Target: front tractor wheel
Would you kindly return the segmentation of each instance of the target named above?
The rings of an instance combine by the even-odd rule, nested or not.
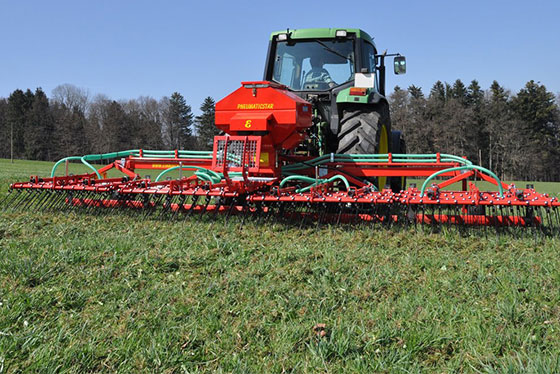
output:
[[[365,108],[355,107],[348,110],[344,110],[338,135],[338,144],[337,153],[342,154],[382,154],[389,153],[390,149],[390,142],[388,134],[391,134],[390,125],[389,109],[386,104],[380,104],[374,108]],[[387,181],[387,177],[379,177],[376,184],[380,190],[384,187]]]

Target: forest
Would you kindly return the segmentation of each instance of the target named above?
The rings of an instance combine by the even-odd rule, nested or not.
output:
[[[56,87],[49,98],[41,88],[13,91],[7,99],[0,98],[0,158],[11,158],[53,161],[71,155],[113,152],[118,150],[135,149],[211,149],[213,136],[217,133],[214,127],[214,100],[208,96],[200,106],[201,115],[195,117],[191,107],[180,93],[175,92],[169,97],[163,97],[159,100],[149,97],[118,101],[112,100],[103,95],[97,95],[90,99],[88,91],[69,84],[65,84]]]
[[[426,94],[420,88],[413,85],[405,89],[396,86],[390,96],[392,127],[404,131],[408,153],[447,153],[465,156],[474,162],[494,171],[505,180],[560,181],[560,172],[557,167],[560,162],[560,119],[559,98],[539,82],[530,81],[514,95],[495,81],[484,91],[475,79],[467,86],[459,79],[452,84],[438,80]],[[40,87],[34,91],[17,89],[6,98],[0,98],[0,158],[9,158],[54,161],[66,156],[109,152],[136,148],[153,149],[210,149],[213,137],[217,132],[214,126],[214,99],[209,95],[200,106],[200,115],[196,116],[182,95],[177,92],[157,100],[150,97],[116,101],[104,95],[90,96],[87,90],[67,83],[53,89],[49,98]]]
[[[558,166],[560,162],[560,122],[559,97],[548,91],[545,86],[531,80],[515,95],[495,81],[484,91],[475,79],[467,86],[460,80],[456,80],[453,85],[437,81],[426,96],[419,87],[411,86],[406,90],[396,87],[390,97],[393,128],[402,130],[406,138],[409,153],[430,153],[439,152],[465,156],[472,161],[496,172],[503,180],[560,181]]]

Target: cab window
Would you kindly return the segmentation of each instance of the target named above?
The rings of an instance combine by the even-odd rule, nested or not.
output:
[[[375,49],[373,45],[372,44],[368,42],[364,42],[363,57],[363,67],[367,68],[369,73],[373,73],[375,70]]]

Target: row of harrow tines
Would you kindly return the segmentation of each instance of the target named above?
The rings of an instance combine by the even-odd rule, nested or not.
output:
[[[536,192],[531,185],[522,189],[503,183],[490,171],[456,156],[446,155],[329,155],[307,160],[286,161],[279,177],[265,177],[252,175],[245,170],[229,172],[225,169],[212,170],[212,152],[134,150],[109,154],[67,158],[56,164],[49,178],[31,177],[29,181],[14,183],[0,204],[4,209],[39,211],[72,211],[96,214],[127,213],[141,216],[177,219],[190,217],[241,216],[245,218],[300,224],[369,224],[486,227],[510,228],[517,227],[531,227],[550,233],[558,232],[560,225],[558,198]],[[415,176],[423,179],[420,187],[414,184],[399,190],[392,190],[389,183],[382,189],[376,188],[373,182]],[[93,170],[89,173],[73,175],[68,174],[69,162],[79,160]],[[495,191],[480,191],[473,182],[474,179],[486,181],[495,187]],[[138,171],[144,169],[158,169],[159,175],[153,180],[147,176],[141,177]],[[116,160],[97,170],[88,161],[104,160]],[[56,168],[66,164],[64,175],[56,176]],[[111,178],[106,176],[117,171],[123,175]]]

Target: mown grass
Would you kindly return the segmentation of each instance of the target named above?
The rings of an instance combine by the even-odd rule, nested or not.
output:
[[[299,228],[283,225],[259,226],[250,222],[242,226],[238,220],[141,221],[126,215],[89,216],[76,214],[45,214],[37,212],[1,212],[0,223],[0,372],[160,372],[164,373],[199,372],[250,373],[273,372],[315,373],[320,372],[512,372],[560,372],[560,264],[558,239],[531,236],[521,239],[491,234],[470,236],[448,231],[437,234],[411,229],[355,228]],[[3,182],[19,176],[20,169],[9,173],[3,168],[0,177]],[[319,323],[326,324],[324,337],[312,329]]]

